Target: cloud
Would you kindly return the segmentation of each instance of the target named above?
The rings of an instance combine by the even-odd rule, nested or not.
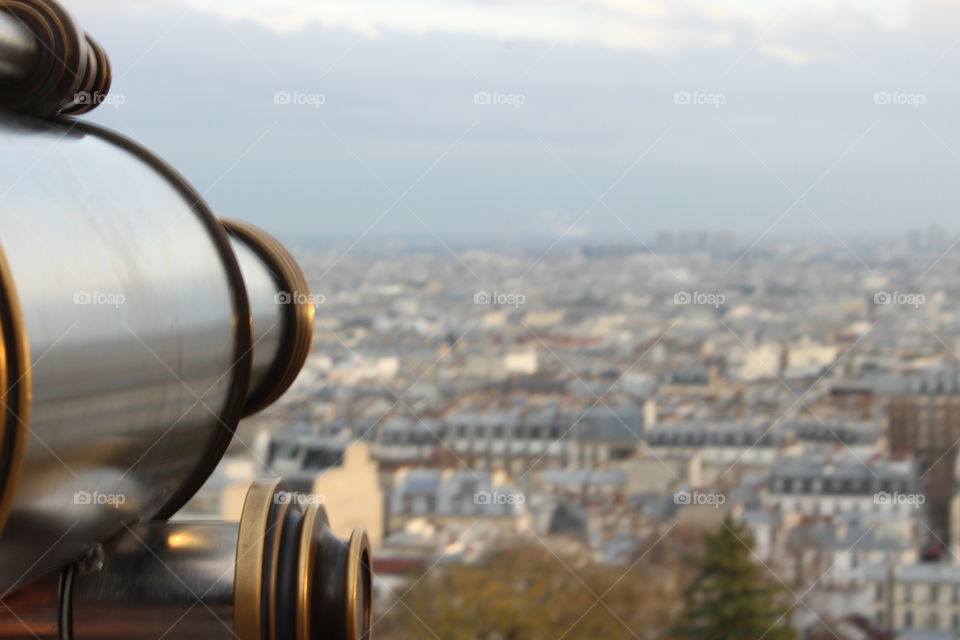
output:
[[[459,0],[415,0],[400,3],[393,0],[273,0],[267,4],[259,0],[185,0],[191,8],[233,20],[250,20],[281,32],[299,31],[312,24],[353,31],[371,39],[383,36],[384,32],[462,34],[507,40],[541,41],[563,46],[594,45],[621,51],[642,51],[668,56],[692,49],[700,50],[729,46],[744,32],[778,31],[781,37],[807,22],[822,19],[840,23],[838,28],[848,34],[872,28],[896,29],[904,26],[910,4],[905,0],[803,0],[787,4],[747,0],[694,0],[686,3],[667,0],[569,0],[549,3],[538,0],[487,2]],[[760,53],[799,64],[815,57],[817,52],[808,50],[801,44],[758,47]]]
[[[800,2],[786,7],[745,0],[671,3],[612,0],[536,2],[381,2],[252,3],[205,0],[86,0],[76,8],[80,23],[104,43],[116,66],[115,90],[127,99],[121,108],[101,108],[91,118],[144,141],[190,178],[222,215],[246,218],[276,232],[343,235],[349,243],[361,234],[499,233],[542,234],[553,240],[584,214],[573,235],[645,236],[662,228],[733,228],[758,235],[774,224],[773,235],[795,231],[825,233],[824,225],[802,205],[781,216],[811,184],[806,203],[837,232],[892,230],[950,218],[960,197],[955,150],[960,150],[960,124],[956,117],[960,48],[955,47],[958,9],[930,0],[909,4],[878,0],[869,16],[862,2]],[[523,97],[522,105],[476,102],[477,92]],[[278,105],[277,91],[306,97]],[[555,46],[558,32],[577,44]],[[676,102],[677,92],[691,94],[688,103]],[[885,103],[875,101],[877,91],[891,95]],[[285,29],[269,26],[271,14]]]

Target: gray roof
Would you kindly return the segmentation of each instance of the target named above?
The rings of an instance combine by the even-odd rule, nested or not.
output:
[[[391,493],[391,511],[398,514],[407,513],[411,515],[433,516],[516,517],[523,513],[526,501],[523,493],[513,487],[505,486],[493,487],[491,474],[487,472],[458,471],[448,474],[440,470],[430,469],[413,469],[406,473]]]
[[[664,446],[720,446],[779,447],[784,443],[785,437],[783,431],[776,429],[769,429],[766,424],[744,421],[731,421],[727,422],[714,422],[659,424],[647,430],[646,439],[651,445]]]
[[[893,567],[895,582],[930,583],[960,585],[960,565],[940,563],[924,563],[920,564],[897,565]],[[865,568],[865,577],[869,580],[885,580],[888,574],[889,565],[871,565]]]
[[[906,477],[911,478],[917,474],[916,464],[912,459],[896,460],[885,459],[877,460],[866,460],[849,453],[845,452],[838,455],[815,454],[788,456],[781,458],[772,470],[772,477],[784,476],[824,478],[829,476],[859,478],[865,475],[872,477],[899,479]]]
[[[897,640],[956,640],[957,636],[956,632],[937,630],[904,630],[899,632],[896,636]]]
[[[851,526],[841,535],[834,523],[828,523],[824,522],[798,527],[792,530],[789,537],[792,544],[808,548],[832,549],[844,552],[873,550],[884,551],[901,551],[911,548],[913,544],[912,540],[886,535],[873,526]]]
[[[442,478],[442,472],[439,470],[412,470],[401,481],[400,486],[404,492],[411,493],[434,493],[439,489]]]
[[[593,471],[582,469],[573,470],[555,469],[545,469],[542,474],[542,478],[545,483],[550,484],[573,486],[625,486],[629,475],[623,470],[599,470]]]
[[[644,413],[641,407],[630,405],[608,406],[604,404],[599,404],[589,409],[580,417],[576,419],[576,425],[575,430],[580,441],[636,441],[643,436],[646,425],[644,423]]]
[[[879,376],[874,380],[877,393],[885,395],[920,394],[960,394],[960,374],[956,370],[913,374],[906,376]]]
[[[884,430],[883,425],[873,422],[843,423],[826,423],[815,420],[805,420],[785,423],[783,428],[795,434],[799,440],[824,440],[832,442],[837,441],[848,444],[868,444],[876,442],[882,435]]]
[[[742,512],[738,518],[738,520],[746,524],[761,524],[776,525],[780,522],[781,516],[779,513],[771,511],[755,509],[749,509]]]

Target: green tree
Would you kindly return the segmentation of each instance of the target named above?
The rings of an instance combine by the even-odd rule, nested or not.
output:
[[[796,630],[791,626],[788,614],[789,608],[783,604],[783,590],[767,573],[767,569],[754,560],[752,553],[753,540],[747,531],[728,516],[718,531],[707,539],[705,551],[693,561],[694,577],[685,592],[684,604],[673,632],[673,637],[682,640],[796,640]]]
[[[674,556],[664,552],[668,540],[661,540],[648,555],[631,563],[631,567],[599,565],[588,561],[582,554],[557,556],[541,545],[495,550],[479,565],[441,565],[422,578],[375,628],[374,637],[390,640],[409,640],[413,638],[439,638],[443,640],[630,640],[661,640],[670,628],[685,580],[678,579],[681,566]]]
[[[577,565],[573,558],[565,558],[569,571],[551,552],[541,547],[498,550],[481,565],[452,565],[436,568],[416,584],[403,600],[375,630],[377,637],[404,639],[440,637],[444,640],[553,640],[564,635],[565,640],[608,639],[620,640],[625,637],[624,628],[593,596],[600,588],[602,577],[596,567]]]

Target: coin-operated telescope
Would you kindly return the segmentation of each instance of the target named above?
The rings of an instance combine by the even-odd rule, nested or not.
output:
[[[369,637],[372,605],[369,543],[363,530],[342,541],[331,533],[322,506],[301,507],[278,481],[255,483],[248,492],[239,524],[169,521],[200,488],[226,451],[240,419],[272,405],[292,383],[309,355],[314,311],[304,275],[294,259],[275,239],[249,224],[218,219],[184,178],[151,152],[116,133],[68,117],[91,110],[104,100],[110,87],[110,64],[102,48],[53,0],[0,0],[0,603],[0,638],[80,639],[121,638],[357,639]]]

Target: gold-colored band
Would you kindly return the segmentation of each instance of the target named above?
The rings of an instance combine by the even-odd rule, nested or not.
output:
[[[244,502],[238,534],[236,562],[234,581],[234,631],[238,640],[261,640],[263,627],[264,564],[265,566],[267,535],[271,526],[278,526],[271,522],[279,493],[287,489],[281,479],[255,481],[249,489]],[[274,540],[279,540],[279,532]]]
[[[74,98],[72,103],[66,106],[60,113],[66,116],[74,116],[88,113],[100,105],[109,93],[112,83],[112,68],[108,57],[101,45],[88,34],[85,34],[86,48],[88,60],[87,73],[82,91],[78,96],[81,100]]]
[[[280,557],[283,529],[288,511],[291,507],[291,503],[288,499],[280,502],[267,532],[267,538],[272,540],[271,548],[268,550],[271,558],[268,580],[269,587],[268,593],[268,627],[270,640],[285,640],[277,638],[278,619],[277,598],[273,595],[278,593],[280,570]]]
[[[346,625],[346,640],[369,640],[369,631],[372,626],[372,582],[371,551],[369,539],[364,529],[359,527],[354,529],[349,540],[346,579],[345,617]]]
[[[297,613],[297,640],[311,640],[312,636],[313,593],[314,571],[316,559],[316,545],[315,541],[318,526],[323,526],[317,505],[310,505],[306,511],[301,532],[297,578],[298,582]]]
[[[296,260],[282,244],[263,230],[244,222],[224,219],[223,224],[228,233],[249,247],[263,263],[273,276],[280,291],[291,295],[290,304],[284,305],[285,317],[283,332],[283,342],[274,361],[261,384],[249,391],[244,416],[253,415],[271,405],[287,391],[299,374],[309,354],[312,340],[315,312],[306,277]]]
[[[29,429],[31,389],[31,377],[29,343],[24,319],[11,270],[4,253],[0,247],[0,533],[2,533],[12,508],[23,464]]]

